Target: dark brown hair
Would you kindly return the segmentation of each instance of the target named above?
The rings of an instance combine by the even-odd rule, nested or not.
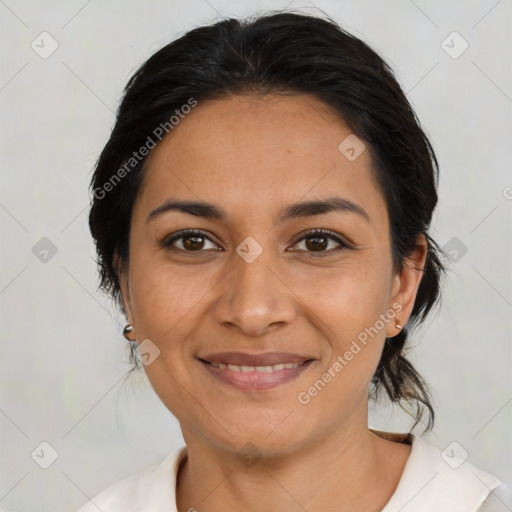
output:
[[[384,390],[391,401],[403,406],[419,422],[426,407],[428,414],[427,430],[433,427],[434,415],[427,385],[403,354],[411,329],[422,322],[440,297],[440,282],[445,266],[441,261],[442,251],[427,232],[437,203],[438,163],[432,147],[415,114],[388,65],[364,42],[343,30],[331,19],[290,12],[277,12],[242,20],[230,18],[192,30],[153,54],[133,75],[127,84],[112,133],[98,160],[91,184],[93,196],[89,220],[91,232],[96,244],[101,281],[100,288],[111,295],[123,309],[119,282],[113,255],[118,254],[123,264],[128,264],[129,234],[132,208],[144,175],[146,157],[134,159],[134,153],[156,138],[156,127],[167,127],[164,132],[172,134],[170,118],[193,99],[197,102],[239,94],[300,93],[311,94],[326,104],[349,125],[354,133],[368,145],[372,155],[373,171],[385,197],[390,221],[390,233],[394,271],[399,271],[416,246],[417,236],[423,234],[427,241],[427,257],[411,318],[397,336],[386,339],[381,359],[372,380],[371,397],[378,398],[379,390]]]

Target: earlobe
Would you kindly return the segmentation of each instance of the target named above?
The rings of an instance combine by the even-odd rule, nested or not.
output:
[[[136,341],[134,330],[132,325],[131,324],[128,324],[124,327],[123,331],[123,335],[127,341],[132,341],[130,342]]]
[[[404,326],[407,322],[413,309],[416,297],[423,274],[427,255],[427,243],[424,235],[418,235],[416,247],[410,255],[404,259],[403,267],[400,274],[396,274],[393,279],[392,296],[390,307],[397,304],[401,305],[400,313],[396,315],[397,322],[400,326]],[[401,328],[397,330],[396,326],[388,328],[387,337],[392,337],[397,335]]]

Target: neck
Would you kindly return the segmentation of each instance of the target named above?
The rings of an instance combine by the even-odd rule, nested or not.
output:
[[[188,454],[182,464],[178,475],[177,502],[179,512],[199,511],[222,512],[226,510],[243,510],[250,512],[265,510],[285,510],[335,512],[379,512],[386,505],[397,486],[410,452],[410,446],[383,439],[370,431],[365,424],[363,428],[339,429],[328,434],[319,441],[299,450],[275,457],[266,453],[256,462],[243,464],[237,454],[213,445],[184,431]]]

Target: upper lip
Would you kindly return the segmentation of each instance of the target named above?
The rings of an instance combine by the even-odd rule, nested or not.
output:
[[[294,353],[278,352],[269,352],[258,354],[251,354],[239,352],[221,352],[219,353],[209,354],[199,358],[208,362],[215,363],[231,364],[241,366],[270,366],[279,364],[294,363],[302,363],[313,358]]]

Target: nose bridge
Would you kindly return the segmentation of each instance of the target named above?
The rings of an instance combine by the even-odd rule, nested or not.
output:
[[[276,265],[273,265],[270,249],[262,250],[260,254],[255,257],[255,249],[250,240],[241,244],[237,249],[237,254],[233,261],[234,269],[232,270],[233,290],[237,295],[258,298],[257,296],[269,289],[271,284],[276,278],[269,268]],[[266,295],[271,299],[271,294]]]
[[[269,249],[261,250],[255,244],[255,240],[246,240],[237,247],[237,253],[233,254],[232,267],[220,289],[221,293],[216,302],[215,311],[217,321],[236,325],[246,333],[255,335],[261,333],[270,325],[282,322],[288,322],[293,318],[295,311],[291,293],[286,293],[286,288],[276,274],[276,265],[273,256],[273,251]],[[260,253],[256,258],[252,259],[258,250]]]

